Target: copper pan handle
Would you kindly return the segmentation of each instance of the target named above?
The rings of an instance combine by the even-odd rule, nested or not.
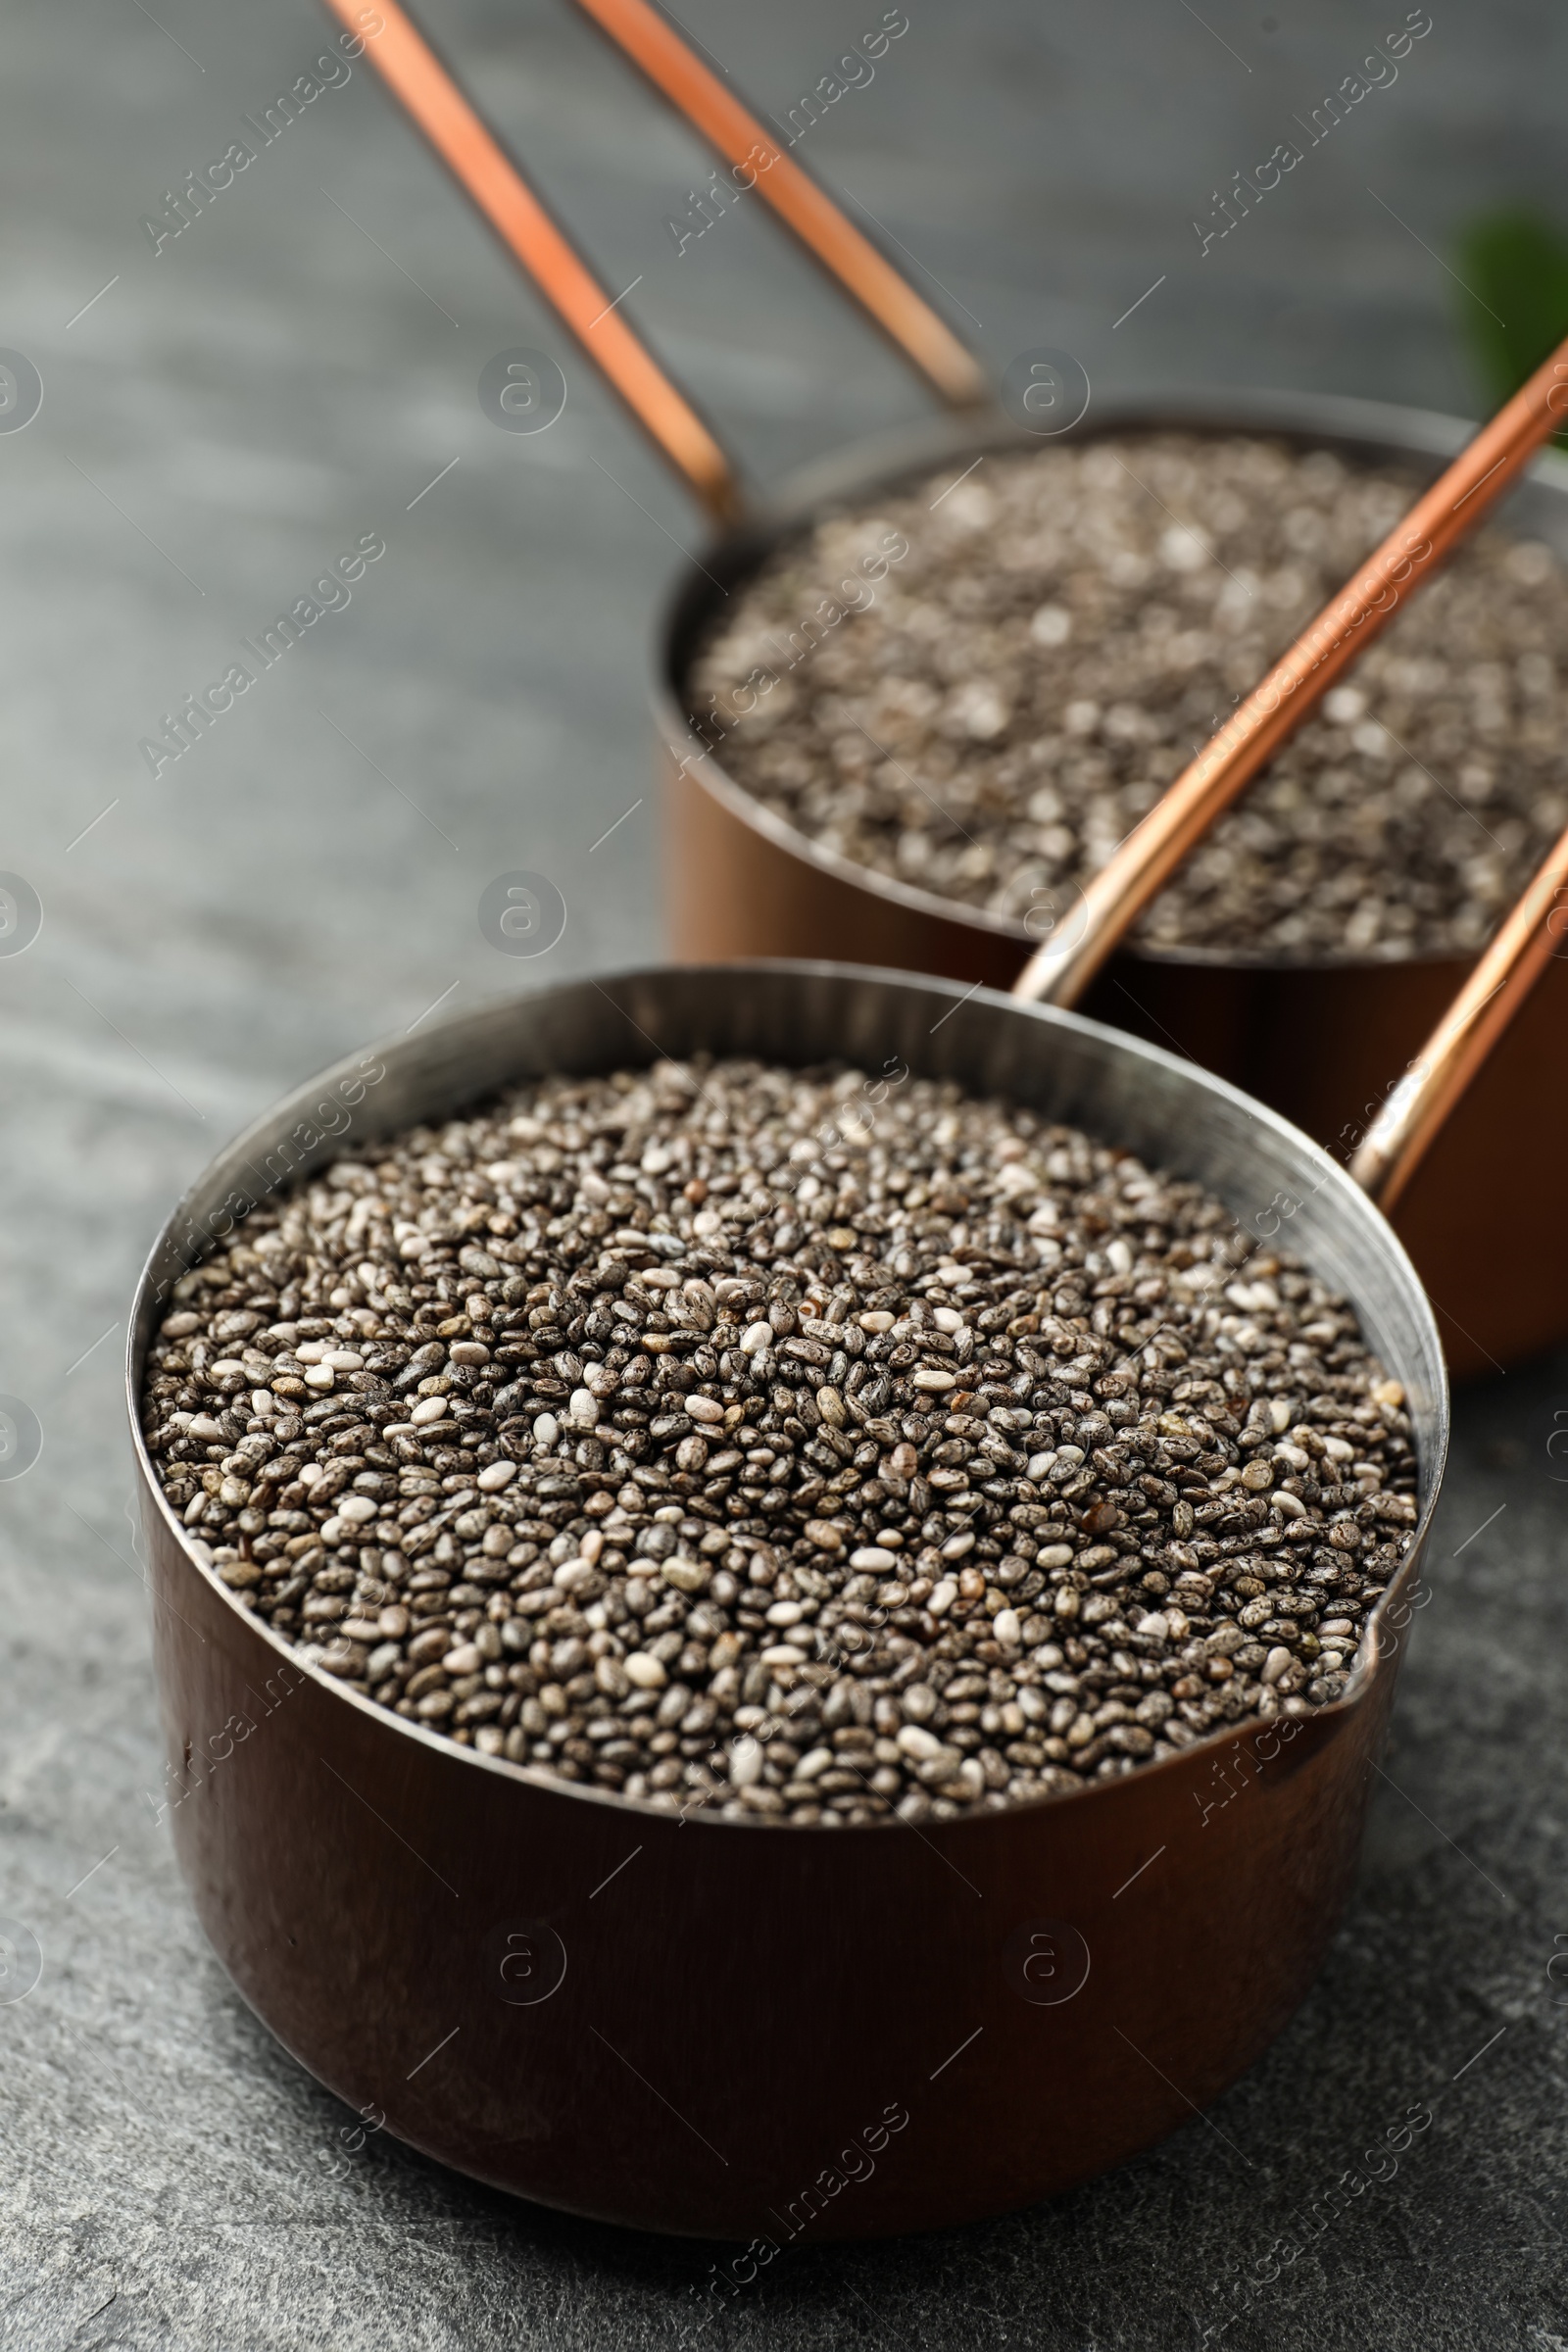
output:
[[[1566,339],[1475,437],[1257,686],[1086,887],[1071,921],[1033,956],[1011,992],[1021,999],[1066,1005],[1076,1004],[1115,946],[1230,804],[1309,714],[1336,678],[1362,653],[1399,607],[1433,572],[1568,415],[1568,344]]]
[[[1350,1174],[1386,1213],[1391,1212],[1444,1123],[1526,1000],[1546,963],[1568,941],[1568,834],[1562,834],[1414,1060],[1389,1096],[1350,1161]]]
[[[732,464],[704,420],[654,359],[614,305],[616,300],[593,274],[397,0],[376,0],[384,28],[366,42],[366,53],[478,210],[695,496],[717,519],[730,519],[742,503]],[[324,0],[347,28],[361,38],[359,0]]]
[[[749,182],[845,292],[854,298],[946,403],[961,409],[987,399],[987,384],[973,357],[922,298],[687,44],[649,0],[578,0],[578,5],[730,167],[733,174],[749,171]]]

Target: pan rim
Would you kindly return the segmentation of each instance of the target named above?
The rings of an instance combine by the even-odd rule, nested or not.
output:
[[[1425,1460],[1417,1451],[1417,1476],[1431,1481],[1403,1558],[1370,1613],[1344,1694],[1300,1718],[1251,1716],[1204,1734],[1190,1746],[1101,1782],[973,1810],[921,1828],[947,1837],[980,1834],[1001,1815],[1032,1814],[1112,1793],[1127,1780],[1187,1767],[1195,1757],[1253,1739],[1286,1719],[1318,1733],[1318,1745],[1338,1738],[1352,1714],[1371,1701],[1380,1676],[1395,1671],[1400,1627],[1391,1643],[1390,1610],[1415,1583],[1443,1490],[1449,1441],[1450,1400],[1446,1368],[1432,1306],[1407,1252],[1379,1210],[1322,1148],[1267,1105],[1181,1056],[1081,1014],[933,975],[826,959],[760,958],[753,960],[625,966],[495,996],[420,1028],[421,1047],[555,997],[687,974],[721,980],[762,973],[882,985],[983,1007],[1105,1043],[1218,1097],[1321,1164],[1323,1189],[1336,1194],[1349,1214],[1365,1217],[1394,1267],[1439,1374],[1430,1404],[1433,1431]],[[341,1057],[274,1101],[207,1160],[158,1229],[135,1284],[127,1320],[125,1400],[138,1485],[157,1505],[180,1562],[225,1603],[233,1619],[271,1647],[280,1661],[339,1701],[354,1705],[390,1737],[408,1736],[453,1763],[489,1770],[539,1794],[605,1804],[630,1817],[697,1823],[727,1832],[811,1835],[820,1824],[728,1818],[714,1807],[671,1808],[555,1776],[459,1743],[342,1684],[250,1609],[197,1554],[156,1473],[142,1425],[141,1394],[160,1271],[178,1250],[177,1230],[219,1169],[261,1145],[332,1084],[350,1081],[368,1058],[385,1059],[409,1042],[398,1032]],[[336,1156],[325,1138],[287,1178],[291,1187]],[[893,1815],[836,1829],[874,1835],[907,1825]],[[181,1259],[187,1271],[208,1252]],[[468,1099],[483,1102],[493,1087]]]
[[[691,728],[681,685],[694,652],[694,617],[711,607],[715,568],[724,587],[812,515],[853,496],[905,488],[945,457],[1038,450],[1042,441],[1000,414],[971,415],[884,429],[791,473],[735,526],[712,537],[700,555],[676,569],[656,628],[654,706],[662,738],[674,762],[732,816],[780,851],[836,881],[921,917],[1016,945],[1024,956],[1040,944],[1023,922],[902,880],[827,848],[771,809],[733,777]],[[1060,440],[1082,445],[1132,431],[1181,430],[1217,437],[1236,432],[1379,454],[1381,463],[1431,460],[1434,474],[1473,437],[1478,423],[1441,412],[1346,395],[1179,384],[1162,391],[1123,395],[1096,409]],[[1155,949],[1128,939],[1119,951],[1135,962],[1167,967],[1269,973],[1375,973],[1391,968],[1448,966],[1467,970],[1480,953],[1442,951],[1407,956],[1248,955],[1198,945]],[[1526,467],[1524,483],[1568,498],[1568,452],[1548,445]]]

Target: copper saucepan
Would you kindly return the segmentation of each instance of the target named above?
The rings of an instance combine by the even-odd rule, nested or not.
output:
[[[1439,1335],[1412,1266],[1377,1209],[1342,1167],[1274,1112],[1165,1051],[1075,1015],[937,980],[827,965],[744,963],[580,982],[442,1021],[322,1073],[241,1135],[200,1178],[154,1247],[133,1306],[127,1379],[141,1503],[154,1571],[156,1647],[174,1843],[206,1933],[245,1999],[297,2059],[354,2108],[430,2155],[496,2185],[558,2208],[649,2229],[782,2245],[953,2225],[1031,2201],[1091,2176],[1156,2140],[1220,2093],[1276,2035],[1309,1985],[1346,1900],[1444,1464],[1448,1414]],[[676,1815],[463,1748],[347,1690],[295,1652],[197,1559],[156,1478],[139,1430],[147,1346],[174,1280],[259,1200],[352,1144],[458,1112],[505,1084],[644,1063],[656,1053],[887,1064],[1008,1096],[1212,1189],[1250,1232],[1286,1238],[1353,1301],[1368,1341],[1405,1392],[1419,1466],[1420,1522],[1341,1700],[1310,1716],[1223,1731],[1181,1754],[1077,1791],[914,1830],[897,1822],[836,1830]]]
[[[686,679],[695,649],[727,594],[783,539],[832,508],[852,508],[945,463],[960,471],[983,453],[1037,445],[988,402],[982,374],[963,345],[648,0],[579,0],[585,11],[730,166],[732,183],[764,201],[958,416],[832,458],[758,503],[747,498],[714,433],[654,359],[405,13],[390,1],[368,53],[466,190],[722,532],[677,579],[660,634],[659,711],[671,791],[668,861],[674,948],[685,957],[843,955],[1047,995],[1173,1047],[1254,1092],[1348,1158],[1375,1114],[1388,1079],[1414,1051],[1474,962],[1463,958],[1269,962],[1201,951],[1153,956],[1115,947],[1154,890],[1400,600],[1348,591],[1329,612],[1358,604],[1350,629],[1278,720],[1238,714],[1089,890],[1092,937],[1053,965],[1036,954],[1025,926],[900,883],[825,851],[755,802],[689,729]],[[1568,1005],[1568,981],[1553,974],[1533,999],[1399,1206],[1398,1223],[1433,1297],[1453,1367],[1470,1372],[1540,1349],[1568,1329],[1568,1237],[1555,1213],[1555,1169],[1568,1146],[1568,1093],[1541,1082]],[[1204,432],[1262,431],[1368,463],[1402,462],[1453,488],[1418,507],[1437,561],[1509,482],[1568,404],[1568,345],[1480,436],[1452,419],[1355,401],[1270,395],[1193,395],[1096,413],[1080,434],[1174,425]],[[1517,519],[1568,552],[1568,462],[1550,456],[1516,493]],[[1533,1234],[1530,1252],[1498,1255],[1489,1205],[1506,1187],[1510,1217]],[[1172,810],[1204,762],[1228,773],[1205,781],[1185,826]],[[1151,858],[1150,828],[1164,823],[1166,850]],[[327,0],[349,22],[350,0]]]
[[[903,433],[811,466],[681,568],[659,637],[658,711],[672,816],[666,847],[674,952],[685,956],[845,954],[999,987],[1051,988],[1049,968],[1023,979],[1038,947],[1022,925],[883,876],[821,848],[755,800],[690,731],[685,682],[695,654],[725,599],[776,547],[833,506],[854,509],[949,464],[956,476],[979,451],[1029,445],[1010,423],[953,419]],[[1476,957],[1266,963],[1201,951],[1154,955],[1121,944],[1080,991],[1064,997],[1102,1020],[1177,1050],[1266,1102],[1348,1160],[1396,1080],[1477,964]],[[1551,1345],[1568,1331],[1568,1234],[1558,1213],[1559,1169],[1568,1158],[1568,1089],[1563,1086],[1568,972],[1552,963],[1402,1199],[1394,1220],[1430,1293],[1455,1375],[1493,1370]],[[1472,441],[1473,428],[1451,418],[1330,396],[1200,393],[1094,412],[1074,438],[1167,426],[1200,433],[1257,432],[1371,465],[1399,464],[1430,482]],[[1568,459],[1551,452],[1512,493],[1509,519],[1568,555]],[[1530,1235],[1529,1250],[1498,1250],[1496,1212],[1502,1199],[1510,1225]]]

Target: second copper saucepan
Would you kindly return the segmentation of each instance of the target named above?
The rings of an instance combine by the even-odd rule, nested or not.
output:
[[[1003,988],[1016,987],[1037,947],[1024,926],[875,873],[814,844],[739,786],[691,729],[685,680],[724,598],[779,546],[835,506],[853,512],[950,464],[957,475],[979,452],[1029,445],[1006,420],[963,419],[912,430],[810,467],[683,566],[667,606],[659,648],[659,715],[672,818],[666,856],[675,951],[686,957],[844,954]],[[1348,1161],[1403,1070],[1476,966],[1475,957],[1272,963],[1196,950],[1156,956],[1121,944],[1076,1001],[1098,1018],[1178,1051],[1262,1099]],[[1558,1172],[1568,1154],[1568,1090],[1551,1079],[1565,1070],[1568,972],[1553,957],[1400,1200],[1394,1221],[1431,1294],[1453,1371],[1481,1373],[1543,1349],[1568,1331],[1568,1236],[1557,1213]],[[1173,427],[1187,433],[1253,433],[1435,479],[1474,431],[1459,420],[1349,399],[1261,394],[1195,394],[1099,412],[1075,438]],[[1508,520],[1568,554],[1568,460],[1548,455],[1512,495]],[[1509,1225],[1531,1236],[1529,1251],[1498,1250],[1495,1207],[1505,1198]]]
[[[714,434],[653,359],[405,14],[393,4],[368,53],[471,197],[722,531],[677,578],[659,640],[659,718],[670,786],[669,868],[674,949],[684,957],[842,955],[1001,986],[1016,985],[1035,946],[1024,926],[889,879],[821,849],[741,789],[689,726],[686,680],[695,652],[728,593],[792,533],[951,463],[959,471],[981,454],[1039,445],[986,402],[979,368],[938,318],[646,0],[583,0],[581,4],[856,299],[957,416],[814,466],[760,503],[747,501]],[[1391,1085],[1466,976],[1471,958],[1273,963],[1200,951],[1152,956],[1121,948],[1095,973],[1033,970],[1023,991],[1071,1004],[1180,1051],[1271,1102],[1345,1158],[1358,1146]],[[1547,971],[1402,1198],[1396,1223],[1433,1297],[1454,1369],[1479,1371],[1538,1350],[1568,1331],[1568,1235],[1556,1213],[1556,1169],[1568,1148],[1568,1091],[1541,1079],[1557,1066],[1568,978]],[[1189,432],[1255,432],[1433,477],[1470,438],[1463,423],[1423,413],[1320,397],[1200,394],[1094,413],[1080,436],[1171,425]],[[1517,523],[1568,552],[1568,461],[1549,456],[1514,493]],[[1478,466],[1455,510],[1466,528],[1551,423],[1544,408],[1501,466]],[[1495,1249],[1497,1200],[1532,1247],[1506,1255]],[[1545,393],[1559,414],[1568,385]]]

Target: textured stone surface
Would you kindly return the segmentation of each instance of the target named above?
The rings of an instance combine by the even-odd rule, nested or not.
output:
[[[21,3],[6,24],[3,342],[31,356],[47,385],[39,419],[0,444],[6,757],[0,864],[25,873],[46,906],[41,938],[0,970],[6,1132],[0,1387],[26,1396],[45,1424],[47,1471],[0,1488],[0,1911],[39,1938],[44,1973],[26,2000],[0,2008],[0,2343],[21,2346],[674,2346],[697,2323],[710,2248],[652,2242],[516,2208],[377,2139],[331,2178],[345,2115],[245,2012],[199,1936],[151,1803],[160,1772],[117,1368],[135,1265],[172,1196],[224,1134],[288,1081],[426,1007],[659,951],[652,805],[590,847],[647,790],[646,612],[693,520],[604,397],[572,367],[567,414],[539,440],[495,432],[474,398],[483,362],[554,330],[359,68],[156,260],[138,220],[319,54],[324,21],[313,7]],[[1131,2348],[1197,2344],[1226,2317],[1226,2266],[1256,2261],[1412,2101],[1436,2100],[1433,2128],[1219,2339],[1239,2350],[1559,2346],[1568,2335],[1562,2234],[1564,2015],[1547,1975],[1564,1902],[1562,1495],[1547,1449],[1568,1357],[1463,1398],[1455,1468],[1353,1911],[1309,2004],[1249,2080],[1152,2155],[1047,2209],[919,2243],[797,2254],[706,2329],[710,2345]],[[1200,263],[1189,220],[1231,167],[1255,162],[1353,65],[1378,24],[1342,0],[1302,18],[1135,6],[922,10],[807,150],[950,289],[994,361],[1042,341],[1077,349],[1101,387],[1197,380],[1305,384],[1462,407],[1471,398],[1434,248],[1477,203],[1552,193],[1563,31],[1540,4],[1454,9],[1257,216]],[[677,259],[663,222],[707,165],[564,7],[439,0],[429,14],[618,289],[644,273],[632,306],[764,474],[919,402],[806,267],[743,214]],[[186,760],[150,779],[135,743],[364,531],[388,555]],[[681,13],[760,100],[785,111],[859,25],[820,0],[772,13],[689,4]],[[503,966],[473,918],[483,883],[512,866],[553,874],[571,917],[547,964]],[[1162,271],[1168,282],[1119,329],[1110,322]]]

